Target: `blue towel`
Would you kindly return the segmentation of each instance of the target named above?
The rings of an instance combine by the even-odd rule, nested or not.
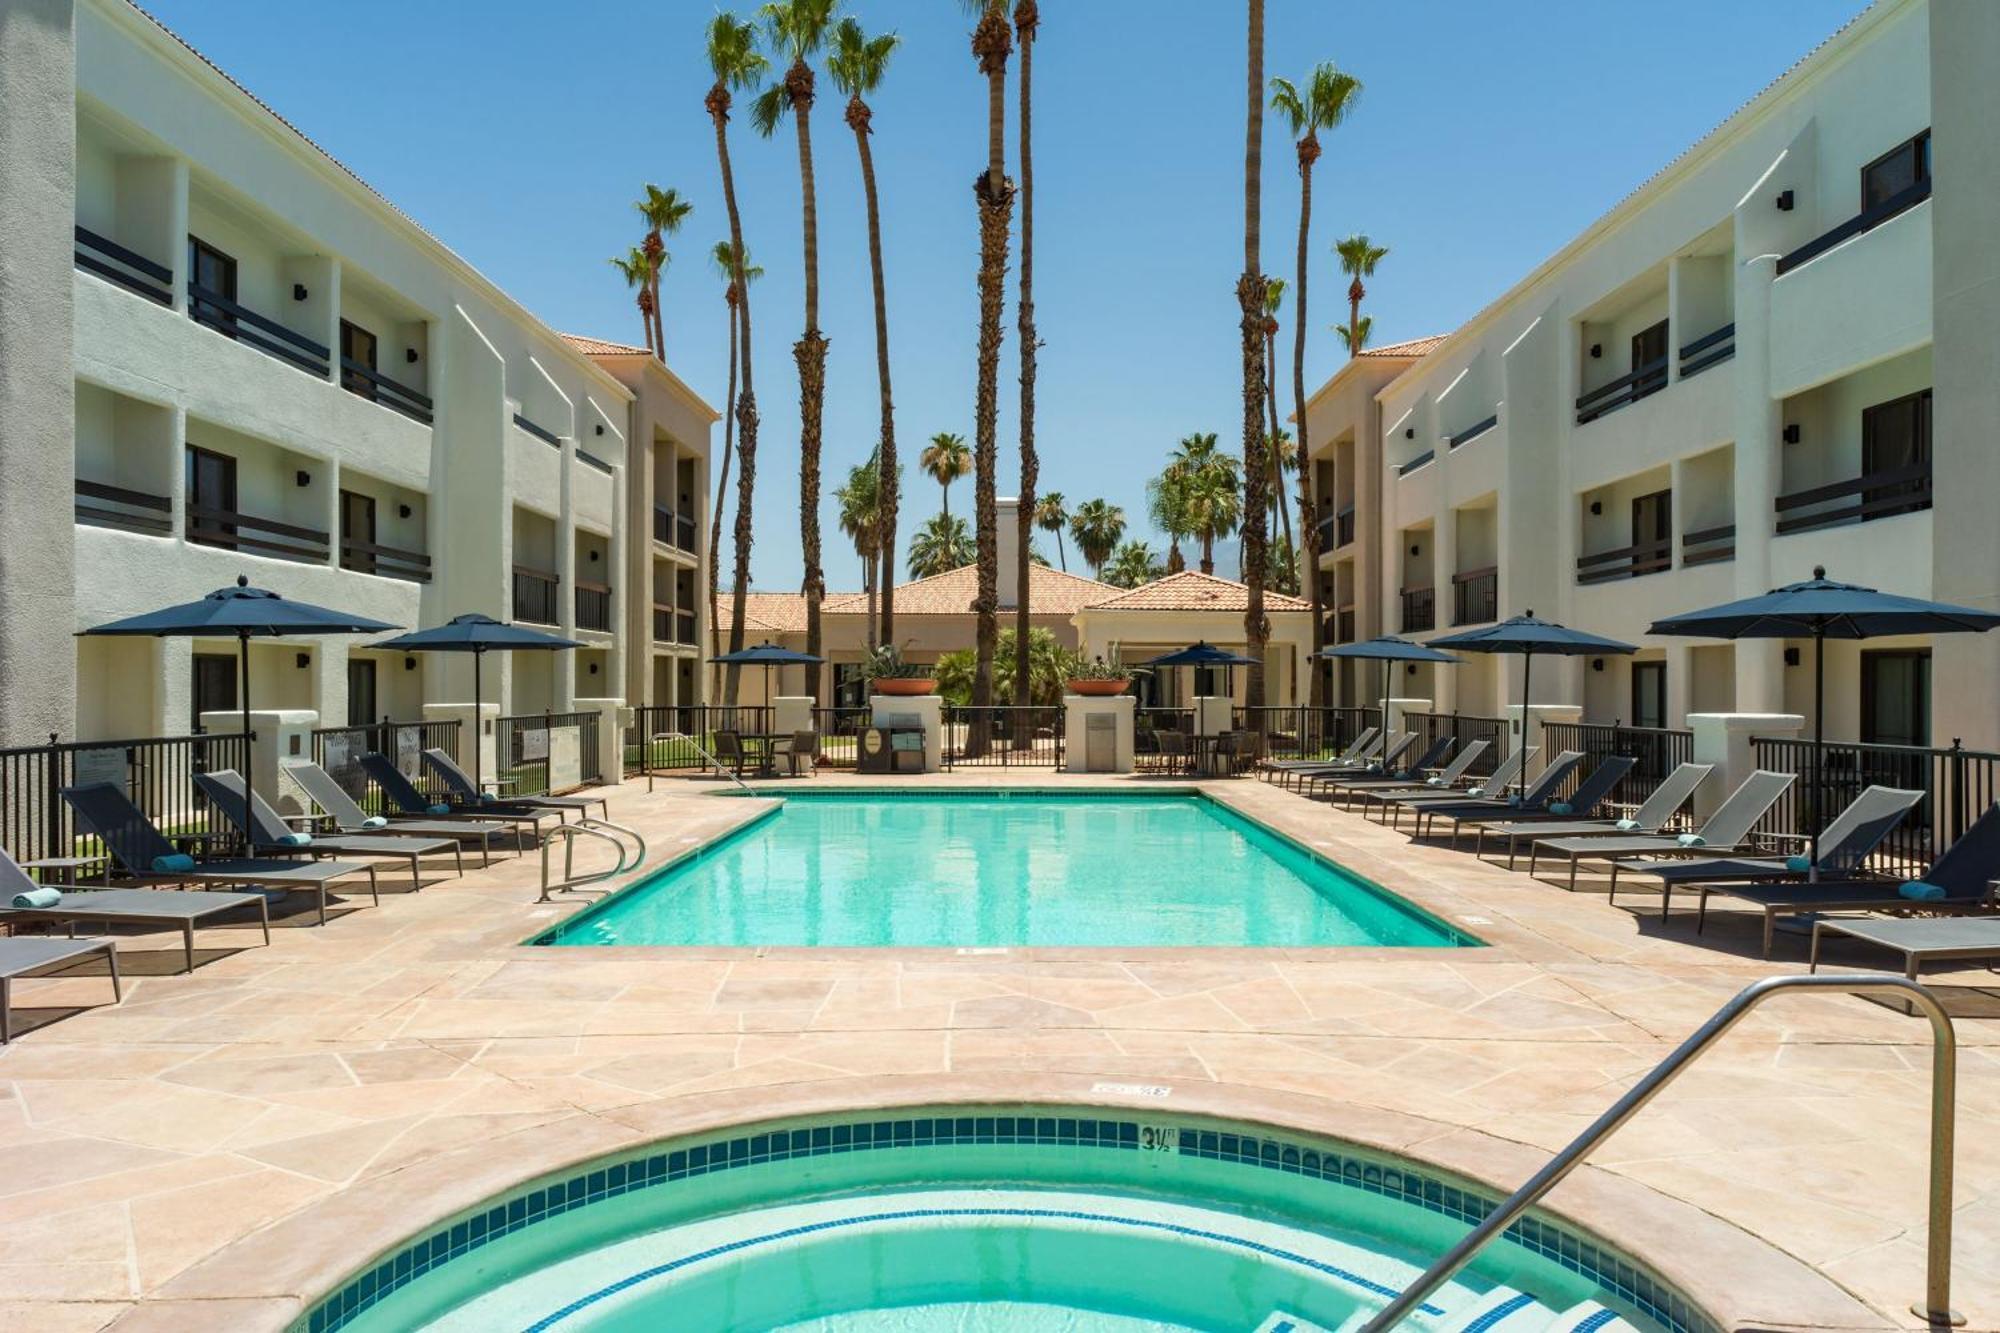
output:
[[[1426,785],[1437,788],[1441,788],[1446,785],[1444,777],[1438,776],[1434,776],[1426,779]]]
[[[1696,833],[1684,833],[1677,836],[1678,845],[1685,847],[1701,847],[1707,845],[1704,837]]]
[[[165,873],[181,873],[192,872],[196,866],[194,858],[190,855],[183,853],[173,853],[155,857],[151,863],[151,869],[156,872]]]
[[[1785,863],[1786,870],[1803,873],[1812,869],[1812,863],[1809,857],[1802,855],[1791,855],[1786,858]]]
[[[428,808],[429,813],[433,815],[445,815],[451,813],[452,807],[448,804],[439,803],[430,805]]]
[[[1615,822],[1615,828],[1624,831],[1634,831],[1641,828],[1637,820],[1629,818],[1623,818]]]
[[[1948,896],[1945,888],[1919,880],[1913,880],[1902,883],[1898,890],[1899,896],[1905,899],[1922,902],[1936,902],[1944,900]]]
[[[38,909],[55,907],[61,902],[62,894],[55,887],[39,886],[15,894],[12,899],[12,907],[22,909]]]
[[[277,842],[281,845],[291,847],[308,847],[312,845],[313,839],[310,834],[301,832],[292,832],[280,836]]]
[[[480,804],[492,804],[497,800],[496,796],[490,793],[483,793],[478,797]]]
[[[1549,813],[1560,816],[1567,816],[1573,814],[1573,808],[1571,804],[1566,802],[1554,802],[1549,807]]]
[[[361,822],[361,828],[378,829],[386,827],[389,822],[385,816],[375,815],[364,818]]]
[[[1523,803],[1522,797],[1517,794],[1508,797],[1506,803],[1510,808],[1520,808]]]
[[[1476,785],[1468,789],[1468,795],[1474,797],[1482,797],[1485,793],[1485,789],[1484,785]]]

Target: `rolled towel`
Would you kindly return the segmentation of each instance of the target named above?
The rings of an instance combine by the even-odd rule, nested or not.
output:
[[[1573,807],[1568,802],[1554,802],[1549,807],[1549,813],[1560,816],[1567,816],[1573,814]]]
[[[62,899],[62,893],[53,887],[39,886],[15,894],[12,899],[12,907],[20,909],[43,909],[58,906]]]
[[[1615,822],[1615,827],[1622,831],[1637,831],[1641,826],[1635,819],[1627,818],[1622,818]]]
[[[173,853],[152,858],[151,870],[162,873],[184,873],[193,871],[196,866],[194,858],[190,855],[183,853]]]
[[[1902,883],[1898,890],[1899,896],[1905,899],[1921,902],[1935,902],[1944,900],[1948,896],[1945,888],[1919,880],[1913,880]]]
[[[1468,789],[1468,795],[1472,797],[1481,797],[1485,795],[1485,787],[1482,785],[1476,785]]]
[[[361,827],[371,829],[386,828],[389,822],[385,816],[374,815],[364,818],[361,822]]]
[[[308,847],[312,845],[313,839],[309,833],[299,832],[292,832],[280,836],[277,842],[281,845],[291,847]]]
[[[1443,788],[1446,784],[1445,779],[1440,776],[1434,776],[1426,779],[1426,785],[1436,788]]]
[[[1791,855],[1786,858],[1785,865],[1787,870],[1802,873],[1812,869],[1812,863],[1809,857],[1802,855]]]
[[[1680,846],[1687,847],[1701,847],[1707,845],[1705,839],[1698,833],[1683,833],[1678,836],[1677,841]]]
[[[439,803],[428,806],[428,812],[433,815],[445,815],[451,813],[452,807],[448,804]]]
[[[1383,772],[1382,766],[1378,763],[1371,763],[1366,766],[1366,772],[1370,774],[1379,774]]]
[[[1519,808],[1524,804],[1521,796],[1517,794],[1508,797],[1506,803],[1511,808]]]

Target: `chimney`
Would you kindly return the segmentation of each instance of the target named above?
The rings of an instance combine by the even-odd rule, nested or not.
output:
[[[1020,593],[1017,564],[1020,548],[1018,537],[1018,497],[1002,497],[995,500],[997,549],[998,553],[998,603],[1001,610],[1014,610],[1019,606]]]

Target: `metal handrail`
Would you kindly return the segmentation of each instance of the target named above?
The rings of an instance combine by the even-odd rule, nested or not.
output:
[[[1932,1026],[1933,1046],[1927,1276],[1925,1298],[1911,1305],[1912,1312],[1934,1324],[1962,1324],[1965,1320],[1949,1307],[1956,1060],[1955,1034],[1950,1018],[1929,990],[1917,982],[1887,974],[1779,975],[1754,983],[1737,994],[1520,1188],[1361,1329],[1359,1333],[1389,1333],[1577,1167],[1586,1155],[1634,1116],[1695,1059],[1767,997],[1789,990],[1825,990],[1844,994],[1894,996],[1923,1011]]]
[[[559,891],[568,891],[616,877],[629,869],[637,869],[645,860],[646,844],[642,836],[630,828],[603,819],[585,818],[573,823],[560,824],[551,829],[541,846],[541,892],[538,903],[553,902],[552,894]],[[580,836],[590,836],[611,843],[617,851],[617,862],[611,869],[579,876],[574,873],[574,841]],[[563,877],[559,883],[550,883],[549,850],[559,835],[564,843]],[[628,863],[626,859],[627,849],[622,837],[630,837],[637,845],[637,857]]]
[[[647,744],[663,741],[684,741],[689,745],[723,776],[730,780],[746,794],[755,794],[755,790],[746,784],[739,774],[731,770],[695,737],[679,731],[669,731],[655,734],[649,738]],[[648,764],[647,773],[649,795],[653,790],[654,774]]]

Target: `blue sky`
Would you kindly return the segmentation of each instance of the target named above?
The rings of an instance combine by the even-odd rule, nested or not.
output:
[[[725,233],[700,36],[712,7],[683,0],[452,3],[363,0],[316,6],[249,0],[147,0],[151,10],[556,328],[642,342],[630,296],[605,260],[639,238],[631,203],[646,180],[676,187],[697,204],[665,284],[669,360],[687,381],[720,407],[728,353],[720,286],[704,256]],[[1448,330],[1488,302],[1862,8],[1862,0],[1687,0],[1673,9],[1597,0],[1268,1],[1267,73],[1297,76],[1329,57],[1362,78],[1366,90],[1347,124],[1327,138],[1316,178],[1308,387],[1336,369],[1342,352],[1329,326],[1345,308],[1331,241],[1360,230],[1392,249],[1369,289],[1377,343]],[[1036,304],[1041,337],[1037,416],[1043,488],[1116,502],[1145,538],[1144,483],[1181,435],[1202,429],[1238,446],[1240,378],[1233,285],[1241,266],[1242,5],[1217,0],[1045,0],[1036,58]],[[950,0],[848,0],[869,30],[898,29],[906,40],[875,103],[874,147],[883,205],[898,439],[906,455],[904,533],[937,508],[937,489],[914,469],[915,453],[935,431],[972,435],[977,250],[970,183],[984,164],[984,87],[966,47],[967,22]],[[732,123],[732,149],[748,247],[769,274],[756,290],[758,391],[762,418],[754,586],[794,590],[800,577],[797,394],[790,349],[802,326],[799,191],[791,131],[760,141],[744,113]],[[815,122],[823,323],[828,338],[826,565],[831,588],[859,587],[858,563],[832,523],[831,488],[874,447],[878,416],[866,242],[856,149],[825,80]],[[1292,275],[1298,186],[1289,136],[1274,120],[1266,131],[1264,267]],[[1001,494],[1014,491],[1018,399],[1010,280],[1001,399]],[[1289,413],[1289,312],[1281,340],[1283,404]],[[970,512],[970,479],[954,488],[954,511]]]

